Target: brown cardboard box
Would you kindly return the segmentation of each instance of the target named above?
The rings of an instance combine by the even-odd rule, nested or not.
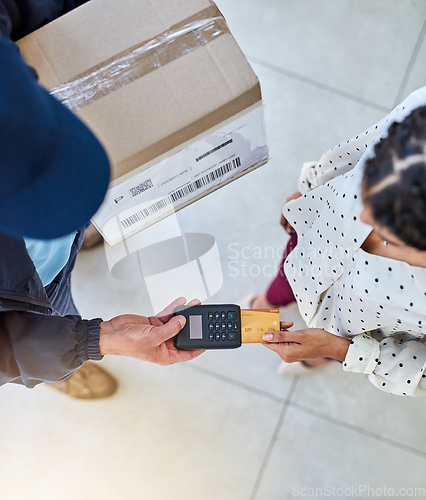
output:
[[[41,83],[74,112],[93,130],[106,148],[112,163],[112,187],[122,186],[125,182],[215,131],[234,119],[259,106],[261,99],[260,87],[256,77],[232,36],[223,18],[213,3],[208,0],[92,0],[80,7],[20,40],[19,46],[27,62],[36,68]],[[156,214],[123,228],[117,211],[129,213],[134,205],[150,195],[150,200],[165,197],[164,193],[154,193],[151,174],[146,180],[131,181],[134,185],[126,188],[127,197],[112,193],[104,204],[109,212],[93,219],[111,244],[140,230],[166,215],[159,210]],[[215,155],[214,147],[197,156],[200,172],[192,171],[191,176],[178,189],[188,185],[210,169],[210,186],[195,193],[199,188],[170,199],[175,211],[232,179],[267,162],[266,139],[256,139],[256,149],[264,141],[262,153],[244,164],[233,153],[202,169],[200,159]],[[105,234],[108,217],[115,217],[120,227],[114,234]],[[217,166],[231,163],[232,176],[225,180]],[[173,164],[166,166],[168,176],[174,171]],[[215,146],[225,151],[227,140]],[[167,184],[173,175],[161,180],[158,184]],[[263,116],[257,112],[255,120],[263,122]],[[178,190],[176,186],[167,191],[167,196]]]

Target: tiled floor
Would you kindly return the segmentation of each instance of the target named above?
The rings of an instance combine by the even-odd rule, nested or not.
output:
[[[331,496],[335,498],[397,498],[405,493],[425,497],[417,488],[426,488],[426,431],[423,423],[426,399],[402,398],[383,394],[361,376],[345,373],[336,362],[310,378],[280,379],[275,372],[280,358],[257,344],[229,352],[208,352],[193,362],[165,368],[124,358],[106,359],[101,363],[118,377],[121,386],[115,398],[99,402],[81,402],[67,398],[44,386],[31,391],[11,385],[0,389],[0,499],[5,500],[101,500],[281,500],[289,498]],[[271,156],[270,163],[178,213],[182,230],[208,233],[216,237],[222,261],[224,286],[211,300],[224,303],[266,286],[279,259],[279,251],[286,239],[278,223],[280,206],[295,189],[301,163],[318,157],[326,149],[366,128],[415,88],[426,84],[426,3],[422,0],[262,0],[218,0],[218,5],[261,81],[266,108],[266,120]],[[110,276],[102,247],[80,255],[74,278],[74,296],[83,316],[108,318],[121,313],[151,313],[147,292],[141,281],[119,281]],[[303,325],[293,305],[281,314]]]

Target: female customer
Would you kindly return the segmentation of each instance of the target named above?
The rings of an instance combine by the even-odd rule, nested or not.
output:
[[[283,224],[289,232],[296,232],[291,241],[295,249],[287,252],[284,267],[267,292],[253,299],[252,307],[279,306],[296,299],[301,314],[309,328],[297,331],[284,331],[265,334],[266,346],[278,353],[285,362],[303,361],[305,369],[324,363],[324,357],[341,360],[346,371],[365,373],[373,384],[384,391],[396,394],[418,396],[426,393],[426,86],[413,93],[386,117],[363,133],[325,153],[319,162],[304,165],[299,185],[299,190],[283,208]]]

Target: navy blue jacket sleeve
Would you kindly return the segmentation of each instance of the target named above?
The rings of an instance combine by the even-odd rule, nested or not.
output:
[[[8,37],[15,41],[53,20],[65,13],[87,2],[89,0],[0,0],[0,34]]]
[[[100,319],[83,320],[78,316],[49,316],[41,314],[9,311],[0,314],[0,385],[8,383],[19,383],[31,388],[42,382],[53,382],[67,378],[85,362],[90,359],[98,360],[102,358],[99,352],[99,343]]]
[[[44,288],[42,283],[27,252],[22,239],[0,233],[0,386],[10,382],[23,384],[30,388],[44,381],[51,382],[66,378],[88,360],[100,360],[99,336],[101,319],[83,320],[77,313],[71,301],[69,280],[84,233],[83,228],[77,234],[71,249],[69,261],[51,284]],[[52,312],[52,303],[55,307],[54,316]]]

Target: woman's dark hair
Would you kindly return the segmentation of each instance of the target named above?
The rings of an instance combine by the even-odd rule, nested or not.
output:
[[[374,219],[380,224],[386,227],[396,236],[406,244],[421,250],[426,250],[426,105],[415,110],[405,119],[400,123],[394,123],[389,127],[389,136],[381,140],[375,147],[375,156],[367,161],[363,180],[364,200],[371,208]]]

